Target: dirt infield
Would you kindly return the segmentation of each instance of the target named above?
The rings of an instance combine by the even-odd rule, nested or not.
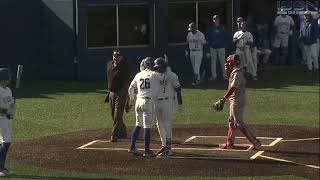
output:
[[[265,176],[292,175],[304,177],[312,179],[319,179],[320,153],[319,129],[293,126],[280,126],[260,125],[252,126],[257,136],[261,139],[263,146],[257,151],[247,151],[248,143],[241,133],[236,140],[237,149],[229,150],[222,150],[218,148],[218,144],[225,141],[227,127],[225,126],[210,124],[212,125],[180,125],[175,127],[173,133],[175,139],[173,146],[175,152],[174,156],[168,159],[145,158],[141,156],[130,155],[126,152],[130,144],[130,139],[125,139],[115,143],[109,143],[110,130],[103,129],[86,131],[50,136],[37,139],[14,143],[9,154],[9,158],[21,162],[40,167],[52,169],[81,171],[84,172],[107,173],[117,175],[144,175],[167,176],[241,176]],[[151,148],[156,150],[160,148],[159,137],[155,128],[152,135],[152,143]],[[139,150],[143,148],[142,139],[138,143]]]

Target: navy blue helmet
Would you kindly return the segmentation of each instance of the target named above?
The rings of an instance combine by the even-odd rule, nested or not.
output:
[[[164,58],[160,57],[154,60],[154,62],[155,66],[154,64],[154,69],[155,67],[157,71],[161,72],[165,72],[167,65],[167,64]]]
[[[147,57],[142,60],[142,61],[145,68],[152,70],[155,68],[153,68],[154,66],[154,58],[150,57]]]

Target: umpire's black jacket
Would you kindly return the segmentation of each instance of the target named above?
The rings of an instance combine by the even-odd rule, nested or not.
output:
[[[110,92],[118,92],[124,88],[128,89],[131,77],[130,68],[128,62],[122,58],[116,66],[114,66],[112,61],[108,62],[107,65],[107,74],[106,81],[107,79],[108,88]]]

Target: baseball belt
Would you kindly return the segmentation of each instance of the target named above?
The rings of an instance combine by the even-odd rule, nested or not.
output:
[[[169,98],[170,97],[167,97],[163,98],[158,98],[157,100],[161,101],[164,100],[168,100]]]
[[[147,97],[141,97],[139,98],[145,99],[149,99],[149,100],[153,98]]]
[[[7,118],[8,119],[13,119],[12,115],[0,113],[0,116],[3,116]]]
[[[244,51],[245,49],[245,47],[237,47],[237,49],[241,50],[239,51]]]

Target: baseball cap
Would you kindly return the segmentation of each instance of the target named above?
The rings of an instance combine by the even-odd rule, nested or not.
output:
[[[311,15],[311,11],[306,11],[305,10],[304,15]]]
[[[120,54],[119,50],[114,50],[113,53],[114,58],[115,57],[119,57],[120,55]]]
[[[193,27],[194,29],[196,27],[196,24],[193,22],[191,22],[188,26],[188,31],[191,31]]]
[[[237,20],[237,22],[239,22],[243,21],[243,18],[242,17],[238,17]]]

